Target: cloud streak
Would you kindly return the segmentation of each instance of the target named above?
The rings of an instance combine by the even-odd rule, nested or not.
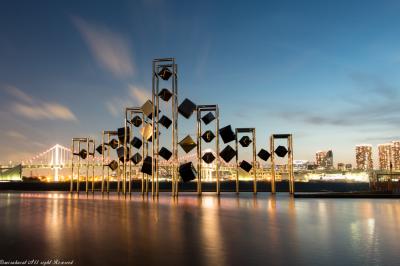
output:
[[[345,100],[352,105],[348,108],[331,113],[318,113],[311,111],[304,110],[288,112],[283,112],[279,114],[282,118],[294,121],[299,120],[311,125],[322,126],[338,126],[347,127],[364,126],[375,127],[382,131],[382,126],[397,127],[400,123],[400,106],[398,105],[399,97],[398,89],[388,84],[382,80],[372,75],[364,74],[351,74],[350,77],[355,83],[355,89],[359,92],[356,94],[364,96]],[[332,102],[332,105],[336,104]]]
[[[118,77],[131,77],[134,73],[134,65],[132,61],[132,54],[127,40],[122,36],[109,30],[108,28],[89,23],[81,18],[74,16],[72,19],[73,23],[76,27],[89,48],[93,56],[102,67]]]
[[[43,103],[39,106],[21,104],[17,103],[13,106],[13,110],[17,113],[31,119],[38,120],[44,119],[57,120],[59,119],[64,120],[75,121],[77,120],[74,114],[66,107],[60,104],[56,103]]]
[[[10,95],[14,97],[17,101],[12,104],[11,109],[15,113],[23,116],[30,119],[39,120],[45,119],[56,120],[77,121],[77,119],[73,112],[67,107],[61,104],[54,102],[46,102],[35,100],[34,98],[18,88],[13,86],[6,86],[5,91]]]

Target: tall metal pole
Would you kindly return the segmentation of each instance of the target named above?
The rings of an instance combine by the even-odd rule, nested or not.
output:
[[[102,194],[104,194],[104,182],[105,177],[104,173],[105,159],[105,150],[104,135],[104,131],[102,131],[102,142],[101,140],[102,146],[102,173],[101,190]]]
[[[174,183],[175,187],[174,192],[175,192],[175,196],[178,196],[179,189],[178,164],[179,166],[178,157],[178,67],[175,62],[175,59],[173,59],[174,76],[173,85],[173,97],[172,101],[173,123],[173,149],[174,153],[173,164],[173,174],[175,182]]]
[[[129,193],[131,196],[132,184],[132,162],[130,160],[131,156],[132,146],[130,141],[128,141],[129,145],[129,150],[128,154],[129,162]],[[133,137],[133,127],[131,122],[130,125],[130,133]]]
[[[217,156],[216,165],[216,172],[217,190],[217,195],[220,195],[220,176],[219,172],[220,158],[219,137],[219,121],[220,123],[219,108],[217,104],[216,107],[216,116],[217,120],[216,125],[216,158]]]
[[[289,135],[288,140],[289,154],[288,156],[290,168],[289,169],[290,173],[289,174],[289,178],[290,188],[289,190],[290,194],[294,194],[295,190],[294,185],[295,184],[294,179],[293,161],[293,144],[292,135]]]
[[[87,146],[87,152],[88,154],[86,160],[86,173],[85,186],[86,184],[85,188],[86,194],[88,194],[88,190],[89,186],[88,181],[89,183],[89,159],[90,155],[89,138],[86,138]]]
[[[197,120],[196,118],[197,124],[197,173],[198,171],[197,178],[197,192],[199,196],[202,194],[202,179],[201,154],[201,138],[200,140],[201,132],[201,128],[200,113],[201,113],[199,109],[198,108],[196,114]]]
[[[157,106],[156,108],[155,104],[155,80],[156,78],[155,63],[153,60],[152,67],[152,102],[153,106],[152,119],[152,185],[151,183],[152,197],[156,196],[155,195],[155,189],[154,185],[155,173],[156,169],[155,164],[156,159],[155,158],[155,114]]]
[[[109,194],[110,186],[110,170],[108,166],[107,168],[107,194]],[[110,146],[107,150],[107,163],[110,163],[110,148],[111,148]],[[108,136],[107,143],[110,143],[110,135],[111,134],[107,133],[107,138]]]
[[[92,152],[92,193],[94,193],[95,189],[95,150],[96,152],[95,147],[96,149],[95,145],[95,141],[93,138],[92,143],[93,147]]]
[[[257,194],[257,166],[256,159],[257,161],[256,152],[256,136],[255,127],[252,131],[253,145],[253,175],[254,179],[253,184],[253,193],[256,194]]]
[[[78,156],[78,160],[77,173],[78,173],[77,180],[77,185],[76,189],[78,194],[79,194],[80,176],[80,156]],[[78,141],[78,153],[80,150],[80,141]]]
[[[270,144],[271,158],[271,193],[274,194],[276,193],[275,180],[275,163],[274,156],[275,158],[274,145],[274,138],[271,134],[270,140]]]
[[[235,158],[236,166],[236,177],[235,182],[236,194],[239,194],[239,164],[238,153],[239,155],[238,148],[238,131],[239,130],[235,129],[235,144],[236,154]]]
[[[123,193],[125,197],[126,195],[126,167],[127,149],[127,111],[125,108],[125,113],[124,130],[124,140],[123,147],[124,151],[123,158]]]
[[[75,141],[73,140],[72,139],[71,152],[72,156],[71,157],[71,172],[70,189],[70,193],[74,192],[73,191],[73,185],[74,173],[73,169],[74,171],[74,165],[73,161],[74,157],[74,145]]]

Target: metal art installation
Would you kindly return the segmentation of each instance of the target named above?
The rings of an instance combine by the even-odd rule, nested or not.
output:
[[[178,159],[178,108],[177,109],[178,100],[177,65],[174,58],[153,59],[152,70],[152,113],[154,114],[152,117],[152,162],[151,166],[152,184],[152,196],[159,196],[159,164],[160,160],[159,156],[168,161],[172,157],[170,164],[171,168],[172,194],[173,196],[177,195],[178,185],[178,173],[177,169]],[[165,147],[167,144],[160,150],[160,124],[167,129],[172,125],[171,134],[172,135],[170,144],[172,152]],[[171,117],[164,115],[160,120],[159,115],[161,107],[160,98],[166,103],[170,103],[171,107]],[[164,88],[160,90],[160,83],[168,84],[171,90]]]
[[[210,130],[208,130],[204,132],[202,136],[202,139],[207,143],[211,142],[215,137],[214,133]]]
[[[123,192],[125,196],[127,192],[126,188],[126,184],[128,181],[128,192],[131,196],[132,186],[132,173],[133,167],[140,167],[136,166],[142,161],[142,158],[148,155],[148,140],[151,136],[151,125],[149,125],[150,121],[146,121],[146,115],[141,107],[130,107],[125,109],[125,121],[123,145]],[[146,192],[148,192],[148,183],[149,177],[142,172],[141,177],[141,188],[142,196]],[[135,130],[133,127],[137,128],[141,127],[140,130],[141,138],[138,138],[139,134],[135,134]],[[132,157],[130,152],[134,152],[135,148],[137,151]],[[129,139],[131,135],[133,138]],[[147,112],[147,117],[149,114]],[[139,153],[141,149],[141,154]]]
[[[196,171],[194,167],[192,162],[188,162],[188,163],[181,164],[179,167],[179,173],[183,181],[184,182],[188,182],[192,180],[196,179],[197,172]]]
[[[190,117],[196,109],[196,104],[193,103],[193,102],[186,98],[179,106],[178,108],[178,112],[187,119],[191,118]]]
[[[110,146],[112,149],[116,149],[118,146],[118,141],[115,139],[111,139],[111,137],[119,135],[117,131],[103,131],[102,134],[102,148],[103,148],[101,153],[102,155],[102,170],[101,191],[103,195],[106,190],[107,194],[110,192],[110,168],[113,173],[116,169],[117,171],[117,176],[119,176],[119,162],[113,161],[111,161],[110,154],[110,149],[106,149],[106,145]],[[105,180],[105,167],[107,167],[107,177]],[[106,186],[105,184],[106,181]]]
[[[80,187],[80,168],[83,166],[85,169],[85,192],[88,193],[89,191],[89,175],[90,167],[92,167],[92,191],[94,194],[94,178],[95,164],[94,166],[95,149],[96,149],[94,140],[90,138],[73,138],[72,140],[71,153],[72,151],[71,171],[70,190],[71,194],[73,192],[74,170],[75,166],[77,174],[76,183],[76,192],[79,193]],[[75,156],[78,158],[78,162],[75,165],[74,160]],[[81,142],[86,146],[86,149],[81,148]],[[81,165],[81,160],[85,160],[87,162],[83,165]],[[90,163],[90,158],[92,159]]]
[[[271,154],[266,150],[265,149],[261,149],[258,154],[257,154],[259,158],[265,161],[266,161],[270,158]]]
[[[288,154],[287,166],[288,170],[289,182],[289,193],[294,195],[294,180],[293,157],[293,147],[292,134],[272,134],[270,137],[270,150],[275,152],[271,152],[271,193],[274,194],[276,193],[275,178],[276,180],[275,165],[275,154],[280,157],[284,157]],[[283,146],[278,146],[275,150],[275,139],[287,139],[287,149]]]
[[[183,150],[187,153],[188,153],[197,146],[196,142],[192,139],[190,135],[187,135],[186,137],[179,142],[179,144]]]
[[[202,159],[203,161],[202,154],[202,121],[205,123],[204,120],[209,123],[215,119],[216,119],[215,127],[215,131],[217,135],[215,143],[215,152],[217,156],[217,159],[215,163],[216,181],[216,192],[219,196],[220,192],[220,187],[219,164],[219,137],[217,132],[219,132],[219,110],[218,105],[198,105],[196,110],[197,112],[197,173],[198,171],[197,178],[198,178],[197,185],[197,191],[199,195],[202,193],[202,164],[203,166]],[[202,112],[208,112],[207,114],[208,118],[202,119]],[[211,161],[209,162],[215,161],[208,155],[206,157],[207,161]]]
[[[236,155],[236,151],[229,145],[227,145],[219,154],[222,159],[227,163],[229,163]]]
[[[123,126],[114,131],[103,131],[101,143],[96,148],[94,139],[88,138],[72,138],[72,171],[70,188],[71,194],[74,190],[74,181],[76,180],[76,190],[79,194],[82,166],[85,170],[86,192],[89,192],[89,168],[92,167],[92,192],[95,192],[95,153],[101,155],[102,163],[101,193],[110,192],[110,175],[115,176],[117,183],[117,192],[131,195],[133,180],[141,175],[141,189],[142,195],[149,194],[149,185],[151,181],[151,196],[159,196],[159,177],[162,166],[167,169],[165,178],[170,178],[172,196],[178,196],[179,182],[197,181],[197,194],[202,194],[203,167],[215,168],[216,188],[216,193],[220,195],[220,170],[221,158],[228,164],[236,156],[236,193],[239,193],[239,170],[247,172],[253,176],[253,192],[257,194],[257,155],[261,160],[266,161],[271,157],[271,193],[276,193],[275,180],[275,156],[288,158],[289,192],[294,194],[293,151],[291,134],[273,134],[270,138],[270,150],[262,149],[256,155],[256,128],[237,128],[233,131],[231,125],[219,128],[220,118],[218,105],[198,105],[186,98],[179,105],[178,98],[178,68],[174,58],[163,58],[152,60],[152,97],[141,106],[125,108],[125,118]],[[178,139],[178,122],[179,114],[187,120],[191,117],[196,111],[196,139],[189,134],[180,141]],[[243,160],[239,161],[239,143],[242,148],[252,147],[252,161]],[[186,154],[196,148],[196,154],[195,159],[189,159],[193,155],[185,155],[180,162],[178,158],[178,144]],[[214,150],[202,150],[202,141],[215,144]],[[281,145],[275,148],[275,139],[287,139],[287,147]],[[215,129],[202,131],[203,125],[207,126],[215,122]],[[226,146],[220,152],[220,137]],[[235,140],[235,148],[228,144]],[[116,155],[111,156],[111,150],[116,150]],[[171,142],[166,140],[170,132]],[[151,151],[149,151],[149,142],[151,142]],[[192,163],[197,160],[196,166]]]
[[[257,164],[256,157],[256,128],[236,128],[235,131],[236,156],[236,193],[239,194],[239,167],[245,171],[250,172],[253,168],[253,193],[256,194],[257,192],[257,171],[256,166],[257,168],[256,162]],[[239,142],[242,147],[248,147],[252,142],[252,162],[251,164],[246,161],[242,161],[239,165]],[[243,136],[239,141],[238,139],[238,135],[244,133],[251,133],[251,139],[248,135]]]
[[[219,130],[219,134],[220,134],[222,139],[225,144],[230,142],[236,139],[235,134],[232,130],[231,126],[229,125],[225,127],[224,127]]]

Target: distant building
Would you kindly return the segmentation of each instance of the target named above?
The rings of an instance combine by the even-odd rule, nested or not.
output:
[[[309,169],[308,168],[309,161],[307,160],[294,160],[293,163],[293,167],[295,171],[305,170]]]
[[[392,141],[392,146],[391,150],[392,160],[393,170],[400,170],[400,141]]]
[[[338,163],[337,165],[337,169],[340,171],[345,171],[345,164],[343,163]]]
[[[345,168],[347,171],[352,170],[352,164],[349,163],[345,165]]]
[[[356,153],[356,168],[359,170],[371,170],[373,169],[372,152],[372,145],[368,144],[363,144],[359,145],[356,145],[356,149],[355,147]]]
[[[393,148],[391,143],[388,143],[384,144],[379,144],[378,147],[379,170],[390,170],[390,165],[392,162],[392,150]]]
[[[327,169],[332,169],[333,167],[333,154],[332,150],[327,150],[329,151],[317,151],[316,154],[316,161],[317,167]]]
[[[307,170],[316,170],[317,168],[317,166],[315,162],[309,162],[307,166]]]

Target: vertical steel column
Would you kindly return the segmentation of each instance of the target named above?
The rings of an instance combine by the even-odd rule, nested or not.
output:
[[[239,193],[239,159],[238,157],[239,153],[238,148],[239,150],[238,141],[238,130],[236,127],[235,132],[235,145],[236,153],[235,157],[236,169],[235,189],[237,196]]]
[[[272,134],[270,137],[270,145],[271,163],[271,193],[274,194],[276,193],[275,180],[275,161],[274,142],[274,138]]]
[[[220,157],[219,137],[219,121],[220,123],[219,117],[220,119],[219,112],[219,108],[217,104],[216,106],[216,120],[217,118],[216,126],[216,130],[215,128],[216,134],[216,172],[217,190],[217,195],[220,195],[220,177],[219,173]]]
[[[71,162],[71,172],[70,189],[70,193],[74,192],[73,191],[73,186],[74,170],[73,172],[74,168],[74,164],[73,162],[74,154],[73,156],[74,152],[74,150],[75,142],[73,138],[72,140],[71,151],[72,155]]]
[[[102,173],[101,190],[102,194],[104,194],[104,180],[105,176],[104,174],[105,158],[105,150],[104,135],[104,131],[102,131],[102,141],[101,139],[102,147]]]
[[[80,156],[78,156],[78,165],[77,170],[78,174],[77,179],[77,185],[76,189],[78,194],[79,194],[80,176]],[[80,151],[80,140],[78,143],[78,151]]]
[[[106,187],[107,194],[109,194],[110,186],[110,170],[108,166],[107,168],[107,189]],[[107,163],[110,163],[110,146],[107,150]],[[110,140],[110,135],[111,134],[107,133],[107,137],[108,137],[107,143],[110,143],[111,139]]]
[[[123,147],[124,151],[123,160],[123,183],[122,188],[124,196],[126,196],[126,167],[127,149],[127,111],[128,113],[127,109],[125,109],[125,113],[124,130],[124,138]]]
[[[290,167],[289,168],[289,190],[290,194],[294,194],[295,190],[294,183],[295,185],[294,178],[293,159],[294,155],[293,154],[293,144],[292,135],[290,134],[288,138],[288,143],[289,151],[288,158]]]
[[[131,195],[132,189],[132,162],[130,161],[132,149],[131,141],[130,140],[128,141],[129,145],[129,151],[128,155],[129,161],[129,179],[128,183],[129,187],[129,195]],[[130,136],[131,140],[133,136],[133,127],[131,122],[130,124]]]
[[[256,148],[256,129],[254,128],[252,132],[253,146],[253,175],[254,179],[253,184],[253,193],[256,194],[257,194],[257,165]]]
[[[172,100],[172,137],[173,152],[172,175],[172,191],[173,196],[178,196],[178,186],[179,182],[178,177],[178,145],[178,106],[178,73],[177,75],[178,68],[175,62],[175,59],[173,59],[173,76],[172,91],[173,95]]]
[[[157,78],[156,74],[155,65],[155,61],[153,61],[152,66],[152,99],[153,109],[152,116],[152,186],[151,184],[152,197],[156,196],[155,195],[154,187],[155,171],[157,170],[155,164],[156,159],[155,156],[155,133],[154,135],[155,129],[155,114],[156,110],[155,101],[155,79]]]
[[[202,193],[202,167],[201,148],[201,119],[201,115],[200,117],[201,112],[198,106],[196,114],[197,120],[196,118],[197,124],[197,173],[197,194],[200,196]]]
[[[118,165],[117,172],[117,192],[119,197],[121,190],[120,186],[122,185],[120,183],[121,179],[120,181],[121,174],[121,170],[120,166],[121,167],[119,158],[117,158]],[[118,149],[121,145],[120,140],[119,142],[119,138],[117,138],[118,140],[118,147],[117,147]]]
[[[86,194],[88,194],[88,190],[89,186],[88,182],[89,180],[89,166],[90,168],[89,161],[90,154],[89,145],[90,147],[89,142],[89,138],[86,139],[87,152],[88,154],[87,153],[86,164],[86,171],[85,186],[85,190]]]
[[[96,140],[92,139],[92,148],[93,146],[92,153],[92,192],[94,195],[95,185],[95,151],[96,153],[95,141]],[[90,155],[90,152],[89,153]]]

